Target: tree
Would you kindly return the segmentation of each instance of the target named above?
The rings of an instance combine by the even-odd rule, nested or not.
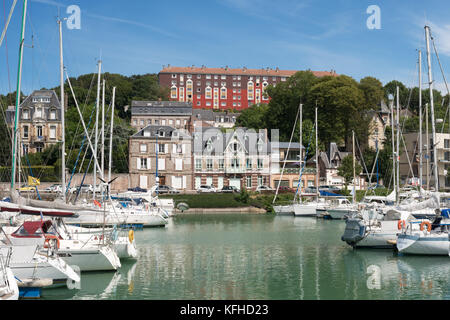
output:
[[[314,119],[314,105],[309,98],[309,94],[312,87],[319,79],[310,71],[301,71],[288,78],[286,82],[281,82],[274,87],[270,85],[266,88],[266,93],[272,99],[269,103],[268,109],[265,115],[265,123],[268,128],[275,129],[279,129],[280,141],[289,141],[299,108],[301,102],[303,105],[303,119]],[[293,141],[299,141],[298,135],[295,135]]]
[[[236,126],[249,128],[257,130],[258,129],[269,128],[266,124],[266,117],[269,107],[267,104],[255,104],[249,108],[242,111],[240,115],[236,121]]]
[[[345,190],[347,190],[347,188],[348,184],[352,182],[353,178],[353,156],[350,156],[350,155],[343,158],[340,166],[338,169],[338,175],[343,177],[345,181]],[[359,175],[362,171],[362,167],[356,162],[355,168],[355,172],[356,176],[360,176]]]

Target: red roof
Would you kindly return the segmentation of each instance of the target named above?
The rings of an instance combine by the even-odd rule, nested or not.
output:
[[[171,67],[166,67],[161,70],[160,73],[176,73],[199,74],[210,74],[233,75],[240,75],[263,76],[283,76],[288,77],[293,75],[300,70],[289,70],[269,69],[257,69],[237,68],[233,69],[229,68],[217,68],[195,67]],[[336,72],[333,70],[331,71],[311,71],[314,75],[318,77],[329,76],[337,76]]]

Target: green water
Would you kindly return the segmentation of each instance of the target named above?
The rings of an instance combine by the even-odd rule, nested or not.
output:
[[[345,221],[320,220],[315,218],[300,218],[263,215],[195,215],[172,218],[165,229],[146,229],[135,233],[139,254],[138,261],[123,262],[119,272],[81,273],[81,290],[55,289],[44,290],[44,299],[164,299],[249,299],[295,299],[450,299],[450,257],[397,256],[392,250],[354,250],[340,240],[345,226]]]

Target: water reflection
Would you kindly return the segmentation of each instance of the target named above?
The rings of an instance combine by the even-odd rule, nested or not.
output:
[[[137,262],[123,264],[121,269],[115,273],[82,274],[82,289],[63,298],[72,299],[223,299],[229,300],[276,299],[449,299],[448,278],[450,265],[447,257],[428,258],[421,257],[398,256],[390,250],[354,250],[339,239],[346,225],[340,221],[287,217],[261,216],[199,215],[172,218],[167,229],[150,229],[136,233],[139,256]],[[53,295],[54,299],[60,299],[60,295]]]

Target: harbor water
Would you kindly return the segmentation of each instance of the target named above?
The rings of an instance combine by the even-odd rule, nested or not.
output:
[[[81,289],[72,291],[66,288],[46,289],[43,293],[43,299],[48,299],[169,300],[175,299],[200,300],[216,299],[237,300],[270,299],[279,300],[382,299],[387,300],[408,299],[450,299],[450,257],[400,256],[392,250],[360,249],[354,250],[340,239],[346,226],[344,221],[262,215],[181,215],[171,219],[166,228],[146,229],[135,233],[139,255],[138,261],[125,261],[118,272],[81,273]]]

